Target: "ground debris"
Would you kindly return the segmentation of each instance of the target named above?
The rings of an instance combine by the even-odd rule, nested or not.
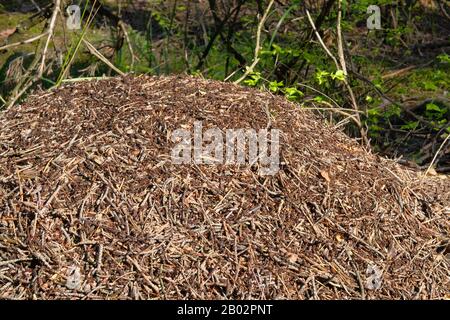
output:
[[[448,293],[450,275],[446,256],[449,240],[449,180],[426,177],[366,151],[337,129],[325,124],[310,112],[271,94],[230,84],[190,77],[127,77],[97,81],[73,83],[49,92],[37,92],[21,105],[10,108],[0,115],[0,298],[79,299],[150,299],[215,299],[224,298],[247,299],[372,298],[431,299],[444,298]],[[190,128],[195,121],[202,121],[205,127],[265,129],[269,126],[282,131],[280,170],[273,176],[259,176],[257,166],[209,165],[177,165],[170,162],[170,133],[180,128]]]

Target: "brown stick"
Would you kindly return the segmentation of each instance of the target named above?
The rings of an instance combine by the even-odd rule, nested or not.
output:
[[[259,53],[261,49],[261,44],[260,46],[261,39],[261,35],[262,29],[269,13],[272,6],[275,0],[271,0],[267,7],[265,12],[258,26],[257,32],[256,43],[253,62],[252,63],[249,67],[246,67],[246,70],[242,77],[235,81],[234,80],[234,84],[238,84],[242,81],[251,73],[252,73],[259,61]]]
[[[367,137],[361,122],[359,114],[359,109],[353,91],[348,83],[347,78],[344,78],[344,84],[348,92],[349,92],[352,105],[355,111],[355,117],[357,120],[357,125],[364,143],[367,145],[368,143]],[[316,28],[314,23],[308,10],[306,10],[307,16],[316,37],[323,48],[327,54],[333,61],[336,66],[337,70],[341,70],[341,69],[345,72],[342,65],[339,64],[337,60],[331,52],[326,46]],[[340,24],[340,19],[338,15],[338,24]],[[341,57],[343,58],[345,65],[345,57]],[[342,40],[342,36],[340,36],[341,42]],[[342,41],[340,45],[342,48]],[[340,30],[340,27],[337,29]],[[343,55],[343,49],[342,52]]]
[[[139,60],[134,53],[133,46],[132,48],[132,43],[129,38],[128,32],[127,32],[125,23],[121,20],[118,22],[118,26],[121,28],[125,38],[125,40],[127,43],[128,48],[130,52],[131,58],[130,70],[131,68],[132,70],[136,59],[138,59]]]
[[[38,77],[41,77],[44,71],[45,65],[45,61],[47,52],[51,37],[53,36],[54,30],[56,23],[56,21],[57,15],[60,9],[60,6],[61,0],[54,0],[54,7],[52,15],[47,32],[48,36],[45,44],[42,56],[42,58],[40,66],[38,70]]]
[[[87,46],[88,49],[91,53],[92,54],[98,58],[107,65],[113,70],[122,76],[125,75],[121,70],[116,67],[105,57],[90,43],[87,40],[83,39],[82,38],[83,43]]]
[[[25,40],[10,44],[0,47],[0,51],[25,44],[31,43],[37,40],[38,40],[48,34],[45,32],[39,35],[26,40]]]

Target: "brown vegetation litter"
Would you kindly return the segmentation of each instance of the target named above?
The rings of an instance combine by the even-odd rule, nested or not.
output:
[[[231,84],[190,77],[127,77],[67,84],[58,89],[34,94],[27,101],[0,114],[0,298],[37,299],[141,299],[185,299],[298,299],[373,298],[432,299],[449,297],[449,219],[450,191],[448,178],[431,180],[365,150],[337,129],[325,124],[320,118],[281,97]],[[282,130],[280,171],[274,176],[259,176],[257,163],[252,166],[172,164],[170,133],[179,128],[191,128],[195,120],[201,120],[204,127],[259,129],[269,127]]]

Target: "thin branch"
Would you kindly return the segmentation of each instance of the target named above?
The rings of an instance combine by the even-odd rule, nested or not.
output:
[[[235,8],[229,12],[221,22],[219,26],[216,29],[214,33],[211,37],[209,42],[207,46],[200,57],[198,62],[195,68],[196,70],[200,69],[203,65],[207,56],[212,48],[215,41],[218,36],[219,36],[228,20],[233,16],[235,12],[239,11],[242,5],[245,1],[241,0],[240,0]],[[210,1],[210,6],[212,11],[214,16],[215,5],[214,2]]]
[[[235,81],[234,80],[234,84],[238,84],[244,80],[250,73],[252,73],[259,61],[259,55],[261,48],[261,33],[268,15],[272,6],[275,0],[271,0],[267,7],[265,12],[258,26],[257,30],[256,43],[253,62],[249,67],[246,67],[246,70],[242,77]]]
[[[340,68],[339,64],[337,60],[334,56],[326,46],[317,30],[315,25],[308,10],[306,10],[306,12],[307,16],[312,28],[315,35],[321,45],[330,58],[332,59],[335,64],[337,69],[339,70]]]
[[[434,163],[436,160],[438,155],[450,137],[450,134],[447,134],[447,136],[443,142],[440,146],[433,158],[424,175],[424,176],[428,176],[427,175],[431,169],[434,164]]]
[[[43,50],[41,63],[38,72],[39,77],[41,77],[43,73],[45,66],[45,61],[47,52],[51,37],[52,37],[55,28],[57,15],[60,9],[60,6],[61,0],[54,0],[54,7],[52,15],[47,32],[48,36]]]
[[[437,1],[440,8],[442,12],[445,16],[446,18],[450,20],[450,14],[448,13],[447,12],[445,8],[445,5],[447,4],[442,3],[442,0],[439,0]]]
[[[359,110],[354,93],[349,84],[346,75],[343,82],[346,88],[349,93],[352,105],[355,111],[355,119],[357,119],[357,125],[364,143],[364,144],[368,145],[367,135],[363,127],[360,119]],[[327,54],[333,61],[338,71],[339,70],[343,70],[345,74],[346,72],[345,58],[343,55],[343,50],[342,48],[342,56],[341,60],[344,60],[344,66],[339,64],[338,61],[325,44],[316,28],[314,23],[308,10],[306,10],[307,16],[315,35],[321,45]],[[342,43],[342,33],[338,38],[341,42],[337,45],[343,48]],[[338,15],[338,26],[340,23],[340,15]],[[340,26],[339,26],[337,31],[341,31]],[[342,69],[345,68],[345,71]],[[341,1],[338,2],[341,3]]]
[[[5,108],[9,108],[24,94],[26,90],[32,86],[37,80],[39,78],[36,73],[33,77],[32,74],[36,69],[38,65],[41,56],[40,54],[42,45],[42,41],[40,40],[37,45],[34,53],[34,57],[32,61],[18,83],[16,85],[9,96],[8,101]]]
[[[94,55],[107,65],[113,70],[122,76],[126,74],[116,67],[105,57],[90,43],[86,40],[84,39],[82,39],[83,43],[87,46],[88,50]]]
[[[130,51],[131,59],[130,69],[133,69],[134,64],[136,59],[139,60],[134,53],[133,47],[128,34],[125,23],[121,20],[118,22],[118,26],[122,29],[129,51]]]
[[[44,32],[44,33],[26,40],[25,40],[10,44],[0,47],[0,51],[25,44],[28,44],[40,39],[46,35],[47,35],[47,32]]]
[[[343,41],[341,25],[342,11],[342,0],[338,0],[338,16],[337,23],[338,53],[340,61],[341,68],[344,74],[344,83],[350,96],[351,102],[355,111],[359,111],[359,108],[353,90],[347,80],[347,76],[348,76],[346,63],[344,54],[343,45]],[[368,141],[366,132],[362,125],[359,113],[356,113],[356,117],[358,120],[361,137],[366,145],[369,145],[369,141]]]
[[[340,62],[344,75],[346,76],[348,75],[347,70],[346,64],[343,47],[342,35],[341,24],[342,14],[342,10],[341,6],[342,4],[342,0],[339,0],[338,3],[337,32],[338,50],[338,54]]]

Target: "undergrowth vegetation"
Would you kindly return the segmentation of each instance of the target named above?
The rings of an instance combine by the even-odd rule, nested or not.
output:
[[[405,0],[399,1],[377,0],[268,1],[222,0],[196,1],[173,0],[169,1],[85,0],[23,1],[0,3],[0,108],[7,108],[20,101],[36,87],[52,88],[65,82],[128,73],[143,73],[155,75],[185,73],[195,76],[235,82],[285,96],[302,107],[316,110],[325,120],[342,127],[349,134],[375,150],[412,166],[435,167],[437,171],[450,172],[448,139],[450,132],[449,76],[450,72],[450,8],[446,1]],[[67,30],[65,23],[68,14],[65,10],[69,4],[78,4],[82,12],[81,30]],[[366,25],[368,5],[378,5],[381,10],[381,30],[369,30]]]

